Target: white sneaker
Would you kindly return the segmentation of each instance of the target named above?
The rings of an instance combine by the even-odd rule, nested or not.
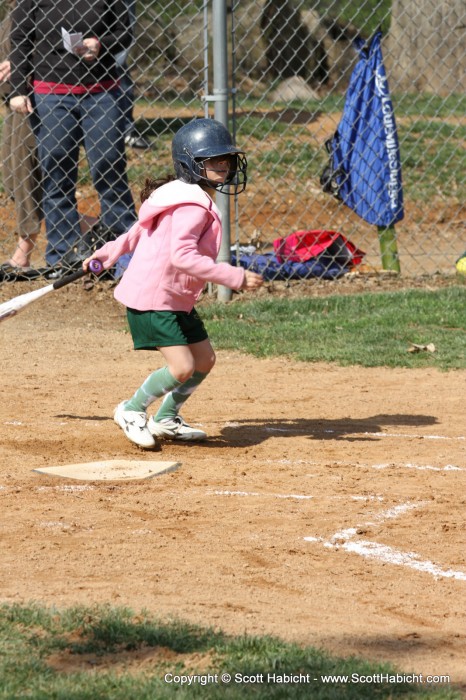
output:
[[[155,422],[154,416],[150,418],[147,425],[148,429],[153,436],[162,438],[186,441],[203,440],[207,438],[207,434],[201,430],[190,426],[184,421],[182,417],[178,415],[172,418],[165,418]]]
[[[125,410],[125,402],[121,402],[115,409],[114,414],[114,420],[122,429],[128,439],[137,445],[143,448],[151,448],[155,446],[156,442],[147,427],[147,415],[143,412]]]

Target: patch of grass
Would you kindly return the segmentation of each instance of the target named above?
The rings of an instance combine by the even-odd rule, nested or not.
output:
[[[460,148],[466,137],[466,127],[454,124],[431,122],[424,120],[418,120],[407,127],[399,128],[400,147],[405,195],[415,199],[427,200],[440,193],[446,197],[450,196],[452,191],[460,201],[466,196],[465,161],[464,149]],[[422,171],[422,183],[419,175]]]
[[[281,179],[286,177],[290,177],[290,167],[297,168],[299,172],[306,171],[310,177],[310,168],[315,169],[317,164],[322,167],[322,160],[318,159],[316,150],[308,143],[301,143],[296,140],[287,140],[280,144],[280,149],[274,148],[272,141],[271,148],[264,149],[261,154],[260,161],[257,165],[260,170],[264,170],[268,173],[268,177]],[[251,159],[253,171],[256,163],[254,156]]]
[[[341,23],[347,22],[352,24],[358,28],[363,36],[369,37],[380,28],[386,33],[390,25],[392,0],[367,0],[362,3],[355,0],[346,0],[344,3],[336,4],[334,0],[304,0],[303,5],[318,11],[322,17],[329,17],[336,16]]]
[[[334,362],[340,365],[380,366],[413,368],[434,367],[443,370],[466,368],[466,330],[464,314],[466,291],[464,286],[454,286],[434,291],[410,290],[400,292],[294,299],[253,299],[226,305],[216,303],[203,306],[202,314],[214,343],[218,348],[233,349],[262,357],[283,355],[310,362]],[[409,353],[410,342],[422,345],[435,344],[436,352]]]
[[[396,118],[413,117],[428,120],[434,119],[463,118],[466,111],[466,95],[459,93],[453,93],[448,96],[443,96],[427,93],[398,93],[392,90],[391,95]],[[258,109],[274,111],[293,109],[298,112],[305,111],[312,113],[322,112],[328,114],[342,111],[347,93],[334,91],[317,99],[311,99],[304,101],[295,100],[289,103],[280,103],[268,104],[262,97],[259,101],[248,96],[239,95],[237,102],[238,111],[245,112],[238,117],[240,124],[242,119],[249,121],[252,117],[247,114]]]
[[[456,118],[463,115],[466,108],[465,96],[453,95],[446,98],[429,95],[392,95],[395,112],[397,118],[405,200],[428,202],[434,198],[441,197],[447,199],[453,195],[460,201],[466,197],[464,150],[465,128]],[[328,156],[322,144],[312,146],[307,127],[297,123],[288,124],[279,120],[279,112],[288,108],[298,114],[302,112],[335,114],[344,109],[345,95],[331,94],[318,101],[294,102],[289,105],[277,105],[268,113],[260,115],[256,112],[257,105],[248,100],[242,104],[236,123],[239,143],[248,137],[259,146],[251,149],[251,170],[257,178],[291,179],[295,191],[299,191],[302,174],[318,179],[327,160]],[[412,117],[413,121],[402,121],[407,117]],[[297,170],[290,172],[290,163]]]
[[[466,95],[462,93],[453,93],[447,96],[443,96],[427,93],[392,93],[392,100],[396,116],[404,117],[411,116],[422,116],[423,118],[446,119],[450,117],[464,117],[466,110]]]
[[[427,698],[431,700],[459,700],[460,695],[446,685],[434,687],[413,684],[389,665],[372,663],[353,657],[345,659],[333,657],[315,648],[288,644],[271,637],[228,637],[222,633],[177,621],[161,622],[144,613],[134,615],[130,610],[101,607],[58,610],[33,605],[28,607],[2,605],[0,609],[0,699],[27,698],[35,700],[149,700],[171,698],[255,698],[259,700],[299,700],[311,697],[317,700],[371,700],[378,698],[389,700]],[[151,652],[150,661],[142,671],[138,654]],[[341,677],[363,678],[365,682],[355,683]],[[227,682],[221,674],[228,674],[231,680]],[[324,681],[323,676],[335,676]],[[201,657],[202,669],[197,666]]]

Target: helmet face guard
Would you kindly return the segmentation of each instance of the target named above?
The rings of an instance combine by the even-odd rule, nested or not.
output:
[[[210,158],[197,159],[193,158],[193,169],[200,181],[205,183],[209,186],[224,194],[236,195],[243,191],[246,187],[247,179],[247,160],[245,155],[241,152],[233,153],[219,154],[219,157],[225,156],[230,158],[230,167],[226,178],[223,183],[215,183],[208,179],[205,174],[206,162]],[[216,170],[211,165],[209,169]]]
[[[204,118],[193,120],[185,125],[176,133],[172,143],[172,154],[176,177],[183,181],[192,184],[205,184],[225,194],[235,195],[245,190],[247,179],[247,160],[243,152],[234,146],[230,133],[222,123],[216,120]],[[223,183],[216,183],[205,177],[205,161],[211,158],[231,155],[231,165],[227,177]]]

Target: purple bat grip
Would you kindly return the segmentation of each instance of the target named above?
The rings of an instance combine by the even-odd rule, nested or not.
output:
[[[93,273],[97,275],[98,275],[103,271],[103,267],[102,263],[98,260],[94,259],[89,262],[89,270]]]

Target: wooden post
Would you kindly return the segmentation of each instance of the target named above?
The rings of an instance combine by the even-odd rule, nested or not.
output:
[[[387,227],[378,226],[378,234],[381,254],[382,266],[383,270],[391,270],[399,273],[401,271],[397,245],[395,226],[392,225]]]

